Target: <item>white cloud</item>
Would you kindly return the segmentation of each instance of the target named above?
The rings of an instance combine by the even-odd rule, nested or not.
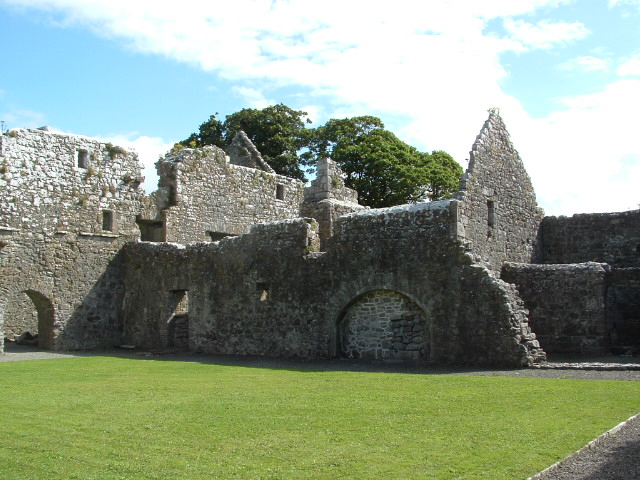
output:
[[[539,49],[548,49],[560,44],[566,44],[570,42],[584,38],[589,35],[590,32],[585,25],[579,22],[568,23],[564,22],[557,22],[541,21],[534,24],[521,20],[515,20],[507,17],[504,22],[504,27],[510,34],[512,39],[520,43],[524,49],[532,48]]]
[[[267,99],[262,92],[262,91],[252,88],[237,86],[233,87],[233,91],[242,98],[248,106],[248,107],[253,108],[261,109],[279,102],[272,99]]]
[[[110,142],[116,145],[134,150],[137,154],[142,167],[142,174],[145,178],[142,187],[149,193],[156,190],[158,179],[155,164],[159,158],[165,154],[173,146],[175,142],[166,142],[162,139],[157,137],[139,136],[135,133],[125,134],[111,134],[99,137],[103,141]]]
[[[640,201],[640,190],[636,187],[640,181],[640,150],[636,142],[637,132],[635,118],[640,107],[640,80],[621,80],[606,87],[597,93],[561,99],[562,110],[541,119],[520,118],[513,122],[507,121],[517,146],[532,177],[540,200],[550,214],[566,214],[584,212],[620,211],[637,208]]]
[[[27,109],[11,109],[5,112],[0,112],[0,119],[6,123],[4,125],[5,131],[12,128],[22,127],[25,128],[37,128],[46,125],[46,117],[43,113]]]
[[[408,142],[423,150],[445,149],[463,164],[490,107],[499,106],[543,202],[551,213],[569,213],[591,210],[623,209],[635,205],[623,180],[637,177],[639,148],[631,143],[632,107],[637,108],[637,83],[614,83],[597,94],[562,99],[559,111],[543,119],[531,119],[518,100],[504,92],[499,85],[507,75],[499,54],[565,46],[589,35],[589,29],[581,22],[540,21],[531,23],[515,17],[571,1],[554,0],[446,0],[423,2],[404,0],[385,2],[330,0],[312,3],[307,1],[235,0],[231,2],[206,2],[187,0],[178,3],[143,0],[4,0],[9,4],[50,11],[58,23],[87,27],[100,36],[112,38],[137,51],[160,55],[209,71],[237,83],[235,93],[257,108],[271,102],[269,90],[255,85],[274,87],[296,86],[308,96],[302,103],[315,123],[324,118],[370,114],[384,116],[387,126]],[[129,137],[111,141],[138,149],[145,165],[145,175],[151,177],[157,156],[172,146],[161,139]],[[577,71],[605,71],[607,61],[591,56],[580,56],[564,65]],[[508,35],[501,39],[484,33],[488,20],[503,19]],[[621,76],[635,71],[632,59],[617,69]]]
[[[560,65],[559,68],[563,70],[572,71],[581,71],[590,72],[599,71],[606,72],[610,69],[609,60],[591,56],[581,56],[570,60]]]
[[[628,76],[633,76],[640,77],[640,54],[636,54],[631,57],[618,66],[616,70],[616,74],[621,77]]]

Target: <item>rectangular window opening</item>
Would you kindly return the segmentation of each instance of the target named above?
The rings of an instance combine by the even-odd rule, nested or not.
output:
[[[492,200],[488,200],[487,203],[487,210],[488,212],[487,221],[489,229],[488,233],[489,237],[491,234],[491,230],[495,227],[496,221],[496,202]]]
[[[258,294],[260,302],[261,301],[268,301],[270,298],[270,293],[268,284],[265,282],[257,282],[256,285],[256,290]]]
[[[279,183],[276,187],[276,199],[280,200],[284,200],[285,196],[285,186],[280,184]]]
[[[84,149],[80,149],[77,153],[77,167],[80,168],[86,169],[88,165],[88,151]]]
[[[113,212],[109,210],[103,210],[102,213],[102,230],[105,231],[113,231]]]

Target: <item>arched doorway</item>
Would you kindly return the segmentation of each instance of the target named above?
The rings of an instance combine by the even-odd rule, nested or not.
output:
[[[391,290],[374,290],[365,293],[353,300],[344,310],[338,322],[338,353],[347,358],[355,358],[389,360],[401,360],[420,363],[428,361],[430,345],[430,332],[424,311],[414,302],[406,296]]]
[[[53,349],[55,340],[54,323],[54,308],[52,303],[46,296],[39,292],[34,290],[25,290],[12,296],[6,305],[3,317],[4,321],[3,323],[4,337],[10,340],[15,340],[21,335],[28,332],[34,335],[38,334],[38,341],[33,343],[40,348],[49,349]]]

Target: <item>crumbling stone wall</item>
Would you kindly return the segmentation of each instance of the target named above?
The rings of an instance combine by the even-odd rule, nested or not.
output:
[[[140,206],[140,168],[135,155],[120,148],[84,137],[52,132],[46,129],[36,130],[18,129],[2,135],[0,165],[0,342],[5,338],[4,323],[10,326],[9,335],[15,334],[15,330],[33,325],[33,310],[37,313],[38,330],[44,347],[58,349],[94,348],[113,345],[114,336],[119,336],[121,279],[117,254],[125,243],[139,238],[135,218]]]
[[[461,200],[459,214],[459,233],[477,261],[483,263],[499,274],[503,261],[520,262],[531,262],[538,228],[544,214],[537,206],[534,189],[520,157],[512,143],[508,132],[496,109],[492,109],[489,116],[475,142],[470,153],[469,166],[461,182],[461,190],[457,197]]]
[[[329,159],[320,159],[317,165],[316,177],[304,191],[304,201],[300,208],[301,216],[314,218],[319,224],[320,246],[324,250],[327,239],[333,235],[333,226],[337,218],[345,214],[368,208],[358,204],[356,191],[345,186],[342,172],[335,162]]]
[[[9,314],[4,317],[4,337],[10,340],[14,340],[22,334],[28,332],[34,334],[38,333],[38,314],[37,309],[32,300],[23,292],[21,292],[8,299],[6,310]]]
[[[608,265],[596,263],[583,263],[583,264],[549,265],[505,264],[502,279],[516,285],[520,296],[529,312],[529,322],[540,343],[547,353],[562,353],[601,354],[609,351],[611,326],[606,317],[605,294]]]
[[[542,222],[540,234],[542,241],[539,245],[537,259],[539,263],[560,263],[603,262],[615,267],[640,267],[640,210],[619,213],[581,214],[570,217],[545,217]]]
[[[182,243],[201,241],[217,241],[224,237],[248,232],[251,224],[297,217],[303,196],[304,184],[298,180],[256,169],[230,164],[224,151],[216,147],[205,147],[197,150],[185,149],[156,163],[160,179],[159,189],[156,194],[159,210],[151,220],[158,220],[164,223],[166,241]]]
[[[158,322],[166,322],[167,315],[160,311],[171,291],[184,290],[189,294],[189,344],[191,350],[210,353],[257,355],[280,357],[325,358],[340,355],[339,336],[340,323],[363,294],[374,291],[391,291],[408,298],[424,312],[426,334],[420,349],[430,362],[517,366],[545,357],[528,327],[525,311],[513,288],[497,279],[487,269],[476,267],[452,233],[455,222],[449,201],[350,214],[337,219],[334,236],[329,239],[326,252],[318,252],[317,222],[301,219],[253,226],[248,234],[214,243],[199,243],[182,246],[162,244],[128,244],[125,249],[125,341],[147,348],[164,345]],[[391,345],[389,355],[399,357],[409,348],[395,348]]]

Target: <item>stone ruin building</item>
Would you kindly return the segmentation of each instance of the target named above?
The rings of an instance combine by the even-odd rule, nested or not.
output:
[[[309,185],[274,173],[245,135],[239,134],[226,152],[216,147],[186,149],[158,161],[159,186],[150,196],[141,190],[140,166],[135,153],[85,137],[42,130],[14,129],[0,136],[0,344],[25,332],[38,333],[40,347],[58,350],[103,349],[126,344],[149,350],[180,349],[205,353],[320,359],[336,357],[399,360],[410,362],[513,366],[531,365],[555,353],[600,354],[640,345],[640,211],[547,218],[537,206],[530,179],[498,113],[492,110],[473,146],[459,193],[449,200],[370,210],[359,205],[355,191],[345,187],[340,170],[330,159],[319,163],[316,180]]]

